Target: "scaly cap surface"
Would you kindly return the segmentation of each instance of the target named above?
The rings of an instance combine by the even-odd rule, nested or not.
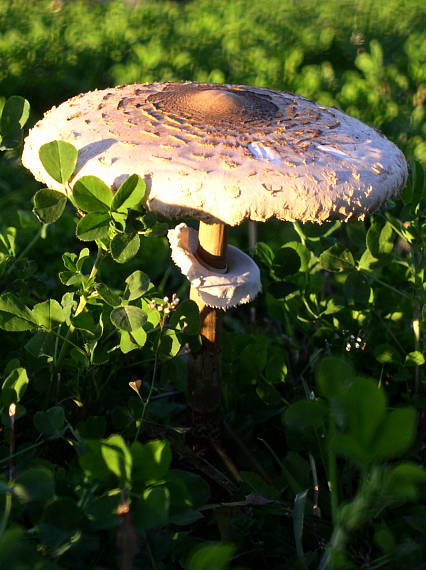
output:
[[[54,189],[63,190],[44,170],[38,156],[40,145],[53,140],[65,140],[74,144],[79,152],[77,167],[72,183],[83,175],[96,175],[115,188],[134,172],[144,177],[147,183],[147,207],[168,217],[191,217],[209,222],[223,222],[234,226],[245,219],[264,221],[272,217],[289,221],[318,222],[334,219],[362,218],[367,212],[377,209],[403,186],[407,177],[407,163],[397,147],[377,131],[335,109],[318,105],[302,97],[270,89],[237,85],[193,83],[175,83],[138,84],[91,92],[73,98],[48,112],[27,137],[22,161],[38,179]]]

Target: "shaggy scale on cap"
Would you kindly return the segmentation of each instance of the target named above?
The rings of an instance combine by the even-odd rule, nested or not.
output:
[[[289,221],[320,222],[332,219],[362,218],[367,212],[378,208],[401,188],[407,177],[407,165],[400,150],[377,131],[335,109],[318,105],[300,96],[263,88],[221,84],[188,83],[184,82],[129,85],[80,95],[49,111],[27,136],[22,162],[38,179],[54,189],[65,190],[44,171],[38,155],[40,145],[53,140],[67,140],[80,151],[74,181],[84,175],[96,175],[115,188],[134,172],[145,178],[148,190],[147,206],[167,217],[191,217],[208,222],[221,222],[234,226],[246,219],[264,221],[272,217]]]

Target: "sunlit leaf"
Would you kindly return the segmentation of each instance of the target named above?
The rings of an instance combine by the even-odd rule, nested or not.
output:
[[[32,330],[37,327],[30,309],[23,304],[17,297],[10,293],[5,293],[0,296],[0,328],[7,331],[27,331]]]
[[[124,263],[130,260],[138,253],[140,246],[140,239],[138,233],[124,233],[122,234],[118,234],[112,239],[111,244],[111,254],[114,260],[119,263]]]
[[[144,197],[146,185],[143,179],[138,176],[139,175],[134,174],[127,179],[120,187],[114,195],[111,206],[111,209],[121,212],[125,212],[129,209],[137,207],[142,201]]]
[[[19,403],[29,383],[29,379],[25,368],[19,367],[10,372],[2,384],[0,398],[2,406],[7,407],[12,403]]]
[[[75,168],[77,160],[78,153],[75,147],[70,143],[63,141],[52,141],[41,146],[39,152],[39,156],[42,163],[48,174],[58,182],[64,184],[69,180]]]
[[[165,440],[152,440],[146,443],[134,442],[131,447],[131,451],[133,458],[133,462],[136,478],[144,480],[158,480],[163,478],[167,473],[171,465],[172,457],[171,448],[169,442]]]
[[[113,197],[112,190],[100,179],[95,176],[89,175],[79,178],[75,183],[73,189],[73,197],[78,207],[82,210],[89,213],[94,212],[98,213],[103,212],[109,212]]]
[[[148,290],[150,283],[150,279],[148,275],[140,270],[136,270],[125,279],[126,287],[126,297],[128,301],[135,300],[139,298]]]
[[[131,305],[127,305],[114,309],[111,313],[111,321],[116,328],[122,330],[130,332],[143,327],[147,319],[145,312],[138,307]]]
[[[48,330],[51,330],[65,321],[65,314],[60,304],[54,299],[49,299],[37,304],[33,307],[32,312],[33,317],[38,326],[42,327]]]
[[[110,222],[110,218],[108,213],[88,213],[77,223],[76,234],[79,239],[83,241],[89,241],[101,239],[107,236]]]
[[[354,267],[355,263],[352,253],[341,244],[335,244],[321,254],[319,258],[321,268],[331,272],[337,272]]]
[[[102,456],[109,470],[120,480],[120,484],[124,486],[130,486],[131,482],[131,476],[133,460],[130,451],[121,435],[113,434],[109,438],[102,440],[101,447]]]

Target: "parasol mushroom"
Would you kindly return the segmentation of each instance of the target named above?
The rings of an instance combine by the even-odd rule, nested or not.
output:
[[[192,282],[191,295],[201,309],[204,350],[197,358],[190,376],[189,401],[195,417],[200,416],[202,424],[210,415],[213,419],[219,406],[219,357],[218,353],[219,313],[214,307],[227,308],[250,300],[260,289],[259,273],[253,262],[241,252],[226,245],[226,226],[234,226],[245,220],[264,221],[273,217],[283,220],[321,223],[333,219],[362,218],[367,212],[377,209],[402,187],[407,177],[407,165],[400,150],[377,131],[335,109],[318,105],[300,96],[264,88],[235,85],[180,82],[130,85],[80,95],[51,110],[31,131],[26,141],[22,161],[39,180],[60,191],[65,190],[46,173],[37,154],[42,144],[58,139],[72,142],[78,150],[78,162],[71,185],[82,175],[96,175],[112,187],[117,187],[132,173],[140,174],[147,182],[147,207],[169,218],[193,218],[200,221],[199,234],[181,224],[169,233],[173,258]]]

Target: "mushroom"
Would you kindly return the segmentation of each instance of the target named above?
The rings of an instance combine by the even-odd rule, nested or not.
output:
[[[174,82],[170,83],[137,84],[83,94],[67,101],[51,111],[32,129],[25,143],[23,162],[39,180],[60,191],[65,190],[45,172],[37,154],[42,143],[58,139],[72,142],[78,150],[78,162],[71,185],[81,176],[94,174],[116,189],[132,173],[140,174],[147,182],[147,207],[169,218],[193,218],[200,221],[199,234],[182,224],[169,233],[173,259],[192,282],[191,296],[197,303],[201,312],[204,349],[200,356],[195,356],[189,387],[189,401],[195,417],[207,418],[215,416],[219,405],[219,312],[214,307],[227,308],[250,300],[260,289],[259,271],[246,255],[226,245],[226,227],[239,224],[244,220],[265,221],[273,217],[283,220],[321,223],[333,219],[363,218],[367,212],[377,209],[402,187],[407,177],[407,164],[400,150],[380,133],[337,109],[318,105],[303,97],[265,88],[223,84]]]

